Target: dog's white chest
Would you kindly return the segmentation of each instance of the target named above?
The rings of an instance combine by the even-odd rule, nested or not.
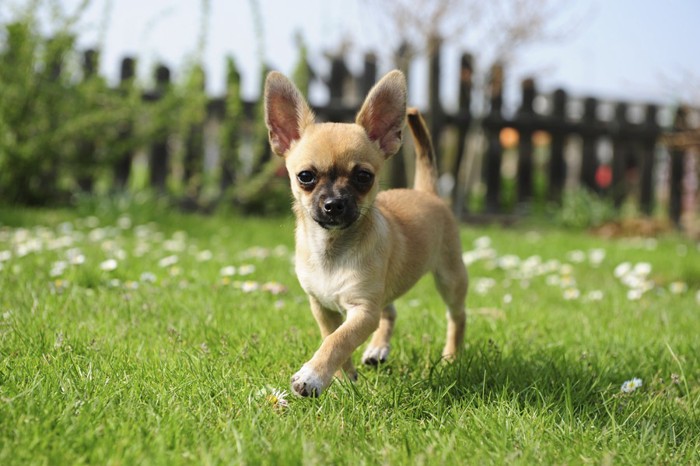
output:
[[[350,269],[341,267],[324,267],[320,265],[297,265],[297,274],[301,285],[305,292],[316,299],[324,308],[336,311],[342,314],[346,314],[346,306],[348,297],[351,293],[354,283],[353,279],[354,275]]]

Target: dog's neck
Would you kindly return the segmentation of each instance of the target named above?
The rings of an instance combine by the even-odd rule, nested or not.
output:
[[[351,225],[344,229],[328,229],[321,226],[310,217],[301,212],[297,212],[297,239],[303,241],[307,250],[315,259],[324,264],[331,264],[336,262],[344,256],[358,250],[359,244],[368,239],[366,232],[371,230],[375,215],[361,216]]]

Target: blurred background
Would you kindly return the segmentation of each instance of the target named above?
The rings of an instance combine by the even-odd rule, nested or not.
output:
[[[693,46],[700,4],[691,0],[653,1],[462,0],[286,1],[276,0],[148,0],[5,0],[0,7],[0,203],[29,205],[68,204],[83,196],[119,196],[146,192],[193,211],[232,210],[257,213],[287,212],[289,204],[288,181],[281,161],[269,153],[259,97],[265,72],[273,68],[288,74],[308,97],[320,120],[351,121],[369,87],[386,71],[400,67],[408,77],[411,103],[426,114],[440,152],[440,190],[459,216],[468,220],[515,218],[564,211],[573,225],[592,226],[620,216],[656,218],[691,229],[697,213],[700,86],[700,52]],[[409,142],[386,170],[383,183],[388,187],[410,185],[412,176],[412,154]]]

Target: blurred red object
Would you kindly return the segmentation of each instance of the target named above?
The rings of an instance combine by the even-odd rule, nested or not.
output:
[[[599,187],[604,188],[609,187],[612,181],[612,168],[608,165],[600,165],[596,171],[595,178],[596,183]]]

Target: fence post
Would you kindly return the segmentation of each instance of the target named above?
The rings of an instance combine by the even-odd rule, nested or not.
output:
[[[658,109],[656,105],[646,105],[645,114],[645,119],[642,128],[643,128],[640,155],[641,159],[640,190],[640,205],[642,212],[646,215],[651,215],[653,209],[654,197],[654,179],[653,179],[655,156],[656,140],[658,133],[657,113]]]
[[[77,166],[75,167],[76,179],[79,188],[82,192],[89,193],[93,193],[95,170],[98,165],[96,158],[97,154],[96,134],[87,133],[79,139],[77,143],[77,151],[76,158]],[[83,69],[83,86],[88,86],[86,99],[88,99],[86,103],[91,107],[94,102],[91,98],[96,90],[89,84],[96,79],[96,75],[98,59],[98,52],[92,49],[84,50],[82,67]]]
[[[360,98],[364,98],[372,88],[377,79],[377,58],[375,54],[370,52],[365,54],[364,59],[364,66],[363,73],[359,81],[359,92]]]
[[[226,92],[224,103],[224,115],[221,130],[221,171],[220,188],[222,195],[225,195],[228,189],[235,181],[238,173],[239,159],[240,138],[241,126],[243,121],[244,115],[243,103],[240,95],[240,86],[241,76],[233,59],[227,57]]]
[[[671,164],[670,169],[670,180],[669,213],[671,220],[676,227],[680,227],[680,223],[682,211],[683,177],[685,157],[685,150],[679,146],[670,151]],[[677,109],[672,132],[679,133],[688,129],[687,117],[687,109],[682,106]]]
[[[465,154],[464,154],[471,123],[471,97],[473,74],[473,56],[468,53],[464,53],[461,57],[460,65],[458,107],[455,122],[457,125],[457,151],[454,163],[452,168],[452,172],[456,182],[452,200],[453,204],[453,210],[459,219],[462,215],[467,196],[465,183],[461,182],[460,173]]]
[[[126,121],[122,122],[118,130],[118,143],[122,148],[117,155],[113,168],[115,189],[119,190],[125,190],[131,171],[133,150],[129,145],[133,131],[133,123],[130,118]],[[118,93],[121,98],[126,99],[133,84],[133,79],[135,75],[135,61],[132,57],[127,57],[122,60],[120,70],[120,81]]]
[[[552,123],[550,147],[549,178],[549,199],[557,203],[561,202],[564,185],[566,177],[566,167],[564,157],[564,148],[566,136],[566,115],[567,93],[562,89],[558,89],[553,93]]]
[[[150,178],[150,185],[160,193],[164,193],[166,188],[166,183],[169,167],[169,152],[168,141],[170,128],[161,128],[151,144],[149,160]],[[165,65],[158,65],[155,72],[156,86],[154,93],[154,100],[158,100],[163,98],[169,90],[170,78],[170,71]]]
[[[626,171],[630,161],[628,158],[628,144],[627,129],[628,125],[627,118],[628,105],[623,102],[619,102],[615,108],[615,112],[612,137],[613,137],[612,181],[612,195],[613,203],[617,209],[621,206],[627,192]]]
[[[331,59],[331,70],[327,85],[328,85],[330,97],[326,118],[330,121],[338,122],[344,120],[343,107],[343,99],[346,81],[350,75],[349,71],[342,55],[338,54]]]
[[[503,119],[501,114],[502,104],[503,72],[503,67],[497,63],[491,70],[488,91],[490,102],[490,110],[484,121],[484,128],[488,146],[486,151],[484,165],[486,185],[486,211],[489,213],[497,213],[500,209],[501,164],[502,158],[502,149],[500,139],[500,133],[503,123]]]
[[[399,188],[406,187],[408,183],[407,179],[406,164],[406,146],[403,145],[401,151],[394,156],[389,161],[390,165],[388,175],[388,183],[391,188]],[[403,42],[399,47],[395,55],[395,64],[397,68],[403,72],[408,83],[410,83],[410,76],[409,71],[411,59],[411,51],[408,42]]]
[[[598,102],[595,98],[590,97],[585,99],[584,104],[584,113],[582,119],[581,135],[583,139],[582,146],[582,152],[581,171],[580,176],[582,185],[594,192],[601,192],[596,182],[596,174],[599,164],[597,156],[597,144],[599,135],[598,130],[597,110]]]
[[[441,131],[444,121],[444,112],[441,104],[440,97],[441,63],[441,48],[442,42],[440,38],[436,36],[432,36],[428,38],[428,56],[429,64],[428,87],[429,123],[429,128],[433,143],[437,149],[440,144]],[[438,160],[438,166],[440,161]]]
[[[521,86],[522,92],[522,101],[516,117],[518,122],[519,142],[517,172],[518,203],[522,205],[531,201],[533,189],[532,185],[533,167],[533,147],[532,138],[535,116],[533,104],[536,92],[535,83],[533,79],[529,78],[523,81]]]
[[[200,66],[196,66],[192,71],[189,79],[191,80],[189,88],[194,95],[189,96],[193,101],[189,104],[198,107],[198,108],[192,108],[192,119],[187,129],[187,137],[185,141],[185,147],[183,165],[183,182],[187,192],[187,196],[192,200],[197,198],[203,182],[204,136],[204,126],[206,118],[206,101],[200,102],[199,97],[204,94],[206,77],[204,71]],[[205,108],[199,108],[201,104]],[[199,175],[199,179],[195,178]]]

